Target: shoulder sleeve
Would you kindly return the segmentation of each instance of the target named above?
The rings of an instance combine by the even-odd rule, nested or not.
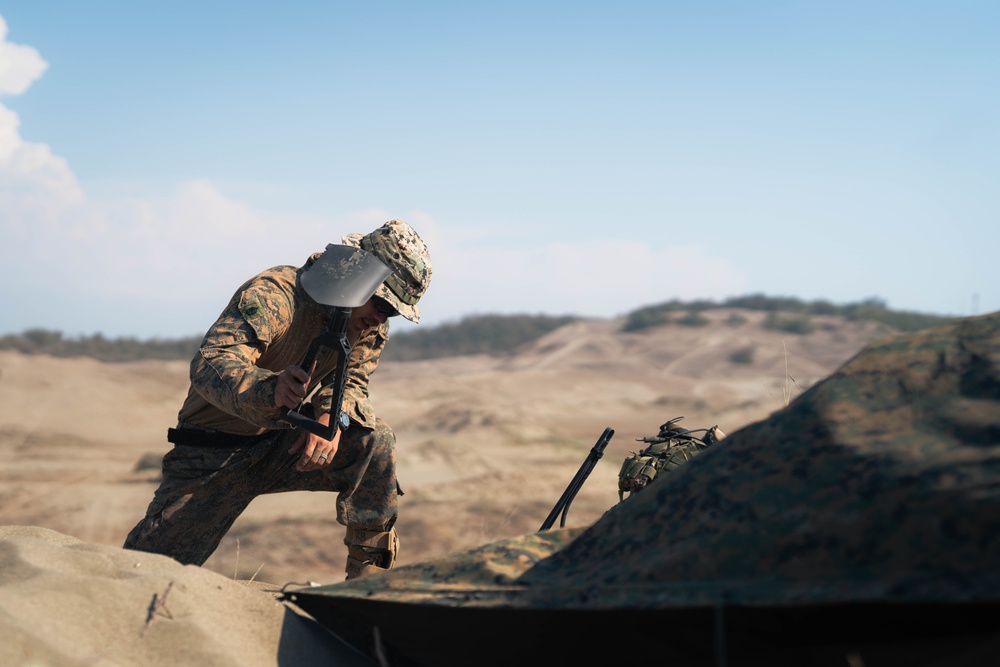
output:
[[[370,400],[368,388],[370,377],[376,368],[383,349],[388,339],[388,322],[379,327],[371,329],[363,335],[353,347],[350,356],[345,384],[345,392],[342,409],[352,420],[367,428],[374,428],[375,420],[375,412]],[[333,388],[328,386],[316,394],[313,404],[318,414],[331,411]]]
[[[274,399],[278,373],[257,366],[256,362],[272,342],[283,334],[290,324],[294,313],[294,303],[291,295],[278,284],[257,278],[246,284],[235,294],[227,307],[206,334],[191,366],[191,382],[196,391],[211,404],[224,411],[259,427],[272,428],[276,425],[277,410]]]

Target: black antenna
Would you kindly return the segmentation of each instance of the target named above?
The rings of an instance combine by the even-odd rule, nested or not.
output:
[[[538,532],[550,529],[558,515],[562,513],[560,528],[565,527],[566,517],[571,503],[599,460],[603,455],[605,449],[614,433],[613,429],[608,426],[591,450],[589,455],[540,528]]]

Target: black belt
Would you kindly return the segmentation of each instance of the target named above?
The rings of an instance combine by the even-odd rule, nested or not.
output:
[[[269,433],[251,436],[226,433],[224,432],[179,425],[179,428],[168,428],[167,435],[167,440],[175,445],[212,448],[240,448],[255,444],[263,437],[269,435]]]

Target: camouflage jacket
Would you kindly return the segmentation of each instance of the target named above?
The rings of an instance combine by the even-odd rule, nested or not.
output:
[[[178,414],[179,421],[205,428],[243,435],[257,435],[269,429],[290,428],[287,423],[279,420],[280,413],[274,400],[278,374],[288,366],[301,364],[313,339],[326,330],[326,308],[312,300],[301,287],[299,276],[320,254],[313,254],[303,267],[281,266],[264,271],[242,285],[205,336],[191,363],[191,383],[187,397]],[[354,422],[370,428],[374,425],[375,414],[369,398],[368,383],[388,339],[388,322],[382,326],[364,331],[358,341],[353,341],[342,408]],[[337,367],[337,351],[324,350],[318,359],[309,400],[317,416],[330,411],[333,391],[332,386],[318,387],[320,381]]]

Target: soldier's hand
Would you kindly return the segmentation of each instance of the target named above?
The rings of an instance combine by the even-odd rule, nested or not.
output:
[[[275,391],[275,405],[280,408],[284,407],[295,410],[307,394],[312,372],[315,368],[315,361],[308,372],[300,367],[295,365],[289,366],[279,374]]]
[[[331,463],[338,449],[341,431],[338,427],[330,441],[305,430],[288,451],[289,455],[301,451],[301,455],[295,466],[295,470],[303,472],[323,468]],[[330,414],[326,413],[320,416],[318,421],[326,426],[329,426]]]

